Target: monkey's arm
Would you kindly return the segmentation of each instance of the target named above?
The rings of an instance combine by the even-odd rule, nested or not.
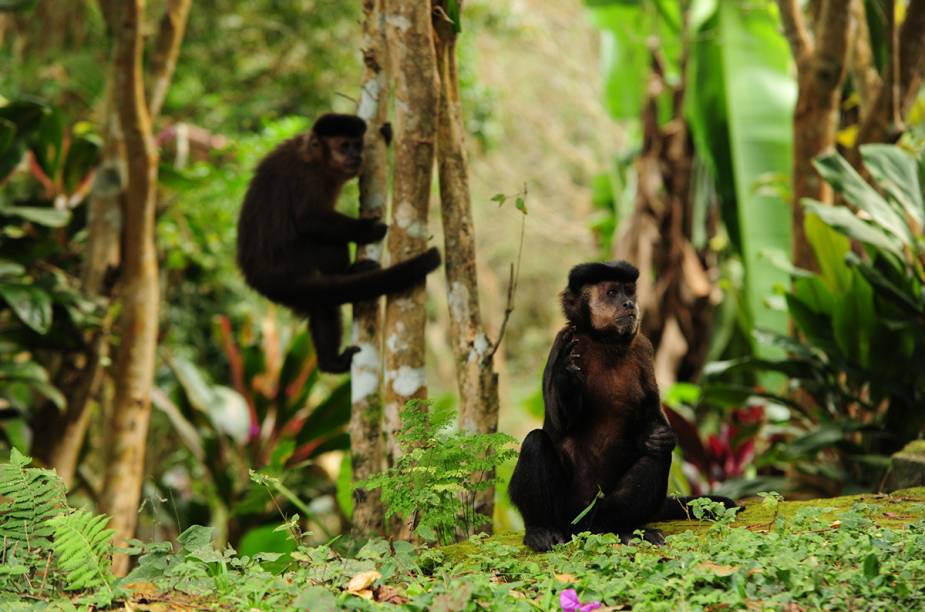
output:
[[[367,244],[380,241],[386,234],[387,226],[373,218],[355,218],[333,211],[320,213],[303,213],[298,216],[297,221],[299,235],[314,241],[330,244],[354,242],[358,244]]]
[[[577,341],[573,328],[569,326],[559,332],[553,344],[544,370],[543,383],[543,392],[545,415],[543,429],[552,434],[560,434],[568,432],[581,417],[583,410],[581,373],[576,362],[578,355],[574,352]]]

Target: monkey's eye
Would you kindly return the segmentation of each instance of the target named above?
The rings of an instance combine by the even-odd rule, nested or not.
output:
[[[607,291],[607,295],[610,297],[615,297],[618,295],[618,291],[616,289],[612,288]]]
[[[634,296],[636,291],[636,287],[632,284],[628,284],[625,288],[625,291],[628,296]]]

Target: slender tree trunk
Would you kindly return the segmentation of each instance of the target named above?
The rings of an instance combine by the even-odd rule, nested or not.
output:
[[[351,365],[352,409],[348,430],[351,438],[351,459],[354,481],[364,480],[381,470],[382,464],[381,422],[382,418],[381,377],[381,302],[377,300],[353,305],[352,343],[360,348]],[[357,114],[369,123],[364,146],[364,163],[359,176],[360,198],[360,217],[384,218],[388,197],[388,155],[386,143],[379,130],[388,117],[387,81],[383,66],[386,50],[382,25],[384,0],[364,0],[364,29],[363,50],[366,69]],[[384,513],[378,490],[370,491],[357,487],[353,493],[354,504],[352,520],[353,530],[359,534],[381,534],[384,529]],[[382,260],[382,244],[357,246],[357,259]]]
[[[119,102],[119,116],[125,141],[127,168],[123,232],[124,264],[120,287],[122,307],[119,323],[120,341],[114,375],[116,394],[109,432],[108,456],[101,499],[103,511],[111,515],[117,546],[134,536],[143,477],[146,439],[150,414],[150,394],[153,380],[159,305],[157,258],[154,241],[157,176],[157,154],[151,132],[151,123],[145,99],[142,72],[143,42],[141,28],[144,0],[125,0],[117,11],[117,19],[113,26],[115,41],[115,95]],[[120,576],[127,571],[128,557],[118,554],[114,560],[114,571]]]
[[[393,264],[423,252],[429,235],[427,217],[434,161],[438,90],[435,55],[433,46],[430,3],[416,0],[387,0],[385,19],[389,59],[390,81],[393,85],[396,107],[392,220],[388,237],[390,259]],[[397,453],[394,435],[400,428],[399,409],[410,399],[426,397],[425,356],[425,287],[423,283],[414,289],[389,295],[387,299],[384,331],[385,339],[384,381],[385,385],[384,417],[389,441],[388,456],[393,459]]]
[[[437,135],[437,153],[444,238],[445,268],[448,290],[450,338],[456,364],[456,373],[459,396],[459,426],[464,432],[492,433],[497,430],[499,407],[498,377],[493,368],[493,345],[485,333],[480,312],[475,243],[460,97],[456,52],[456,29],[447,12],[447,0],[433,0],[436,57],[440,83],[440,90]],[[494,486],[478,493],[472,502],[475,510],[491,520],[494,506]],[[494,472],[482,474],[481,478],[494,479]],[[462,11],[462,1],[458,1],[458,10]],[[490,521],[484,531],[491,532]]]
[[[792,221],[793,261],[796,266],[817,271],[818,266],[805,232],[803,211],[800,201],[806,197],[825,202],[832,202],[833,194],[829,186],[818,174],[811,163],[815,157],[834,147],[839,115],[840,94],[848,63],[848,42],[851,25],[850,3],[845,0],[821,0],[814,38],[807,29],[800,4],[797,0],[778,0],[786,35],[796,61],[798,74],[798,93],[793,126],[794,139],[792,188],[793,206]]]
[[[151,63],[151,82],[148,98],[148,107],[152,120],[159,115],[166,97],[174,72],[181,45],[184,35],[192,0],[168,0],[160,26]]]
[[[120,235],[122,226],[123,192],[127,173],[125,144],[121,128],[115,88],[120,67],[113,61],[110,73],[103,116],[103,160],[96,177],[88,208],[88,246],[81,279],[82,290],[88,294],[109,297],[108,275],[120,266]],[[61,385],[67,389],[67,408],[63,412],[54,407],[44,411],[38,427],[42,434],[34,454],[47,465],[54,468],[69,487],[72,483],[89,421],[91,404],[98,393],[103,374],[103,364],[110,352],[108,344],[112,319],[107,313],[100,328],[88,338],[84,366],[76,373],[69,368],[60,375],[64,379],[77,379],[77,384]],[[175,67],[188,14],[191,0],[169,0],[156,43],[152,71],[153,90],[150,114],[152,123],[159,112]],[[104,0],[100,2],[101,9],[112,30],[116,31],[117,5]]]

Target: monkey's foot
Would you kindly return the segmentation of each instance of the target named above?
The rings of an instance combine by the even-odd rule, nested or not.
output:
[[[647,542],[656,546],[664,545],[665,541],[663,534],[658,529],[645,528],[640,531],[643,531],[642,539]],[[634,536],[633,531],[617,533],[623,543],[624,544],[630,544]]]
[[[350,370],[353,355],[359,352],[360,348],[356,346],[347,346],[340,355],[332,359],[321,359],[319,356],[318,368],[322,371],[330,373],[343,373]]]
[[[527,527],[523,542],[525,545],[538,552],[545,552],[551,549],[555,545],[565,543],[569,538],[563,534],[543,527]]]

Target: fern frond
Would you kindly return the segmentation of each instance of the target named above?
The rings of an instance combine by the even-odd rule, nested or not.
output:
[[[103,586],[111,590],[112,577],[111,568],[112,538],[115,530],[105,528],[110,518],[104,515],[94,515],[84,510],[77,510],[69,514],[64,514],[48,519],[47,524],[53,529],[54,537],[52,545],[57,561],[57,566],[65,572],[69,590],[83,589]]]
[[[52,530],[46,521],[62,512],[66,509],[65,488],[63,482],[53,470],[26,467],[31,463],[31,458],[25,456],[13,448],[8,463],[0,465],[0,542],[21,542],[32,548],[39,547],[47,549]]]

